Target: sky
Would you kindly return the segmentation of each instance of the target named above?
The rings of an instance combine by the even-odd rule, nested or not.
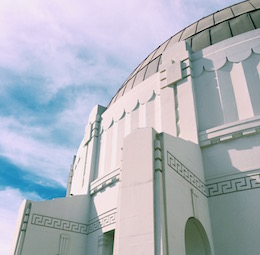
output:
[[[83,136],[89,113],[96,104],[107,106],[110,100],[127,77],[146,56],[171,36],[197,20],[225,7],[238,2],[234,0],[133,0],[129,1],[119,0],[20,0],[0,1],[0,230],[0,255],[4,255],[9,253],[19,208],[21,203],[25,199],[37,201],[65,196],[67,179],[71,163]]]

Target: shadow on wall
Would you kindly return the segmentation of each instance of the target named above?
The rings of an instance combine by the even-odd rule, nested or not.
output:
[[[260,206],[254,201],[258,200],[260,188],[260,172],[259,168],[260,164],[260,160],[259,156],[260,152],[260,134],[254,134],[254,135],[238,138],[230,141],[224,142],[208,147],[202,149],[208,192],[211,221],[215,250],[216,254],[258,254],[260,246],[256,233],[259,231],[258,216],[260,212]]]
[[[196,60],[193,61],[194,69],[193,67],[194,85],[199,125],[199,132],[225,124],[231,123],[235,121],[244,120],[259,115],[260,111],[260,100],[259,102],[260,93],[259,78],[260,72],[259,68],[260,54],[254,52],[254,47],[250,50],[242,49],[236,57],[230,53],[231,54],[218,59],[218,58],[214,52],[210,58],[202,58],[202,52],[198,52],[194,54]]]

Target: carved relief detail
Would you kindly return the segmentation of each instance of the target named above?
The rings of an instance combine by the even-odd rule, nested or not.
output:
[[[207,185],[208,192],[208,196],[211,197],[232,193],[236,192],[249,190],[253,189],[260,188],[260,173],[258,174],[253,175],[249,176],[246,176],[234,179],[224,181],[210,184]]]
[[[187,181],[200,192],[205,196],[207,196],[207,192],[206,185],[193,173],[186,167],[177,159],[169,152],[167,150],[167,162],[168,166],[181,176]]]
[[[39,226],[45,227],[62,230],[87,235],[99,229],[103,228],[116,222],[116,213],[115,211],[110,214],[103,217],[98,218],[97,220],[89,224],[85,224],[67,220],[38,214],[33,214],[31,222],[31,224]]]
[[[61,234],[60,236],[59,247],[59,251],[58,255],[67,255],[68,253],[69,246],[70,242],[70,236],[65,234]]]
[[[255,174],[227,180],[214,183],[206,184],[202,181],[193,173],[169,152],[167,150],[167,162],[168,166],[181,176],[201,193],[207,197],[212,197],[236,192],[249,190],[253,189],[260,188],[260,173]]]

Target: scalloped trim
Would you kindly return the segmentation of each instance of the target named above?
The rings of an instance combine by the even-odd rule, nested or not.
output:
[[[110,114],[104,117],[101,122],[100,134],[105,131],[112,127],[114,123],[115,123],[122,119],[127,115],[125,114],[129,114],[132,112],[136,110],[141,106],[139,105],[143,105],[156,99],[157,96],[160,96],[160,92],[159,94],[156,90],[151,90],[150,93],[146,93],[145,95],[140,96],[140,98],[133,100],[125,107],[120,108],[115,110],[113,113],[113,114],[114,115]]]
[[[206,71],[211,72],[216,71],[223,67],[227,62],[234,63],[238,63],[243,61],[251,57],[252,54],[260,54],[260,46],[257,46],[250,49],[242,51],[242,52],[232,54],[228,56],[223,56],[223,53],[227,53],[225,52],[220,53],[219,52],[220,56],[215,54],[213,58],[212,59],[208,58],[202,58],[193,62],[193,67],[192,69],[193,73],[193,77],[196,78],[202,75],[204,71]]]

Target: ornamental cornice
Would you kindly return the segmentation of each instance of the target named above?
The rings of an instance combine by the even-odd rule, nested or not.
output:
[[[203,131],[199,133],[199,142],[201,147],[210,146],[216,144],[233,140],[242,137],[255,134],[260,133],[260,117],[256,117],[245,120],[239,121],[238,121],[228,124],[223,125],[210,129]]]

